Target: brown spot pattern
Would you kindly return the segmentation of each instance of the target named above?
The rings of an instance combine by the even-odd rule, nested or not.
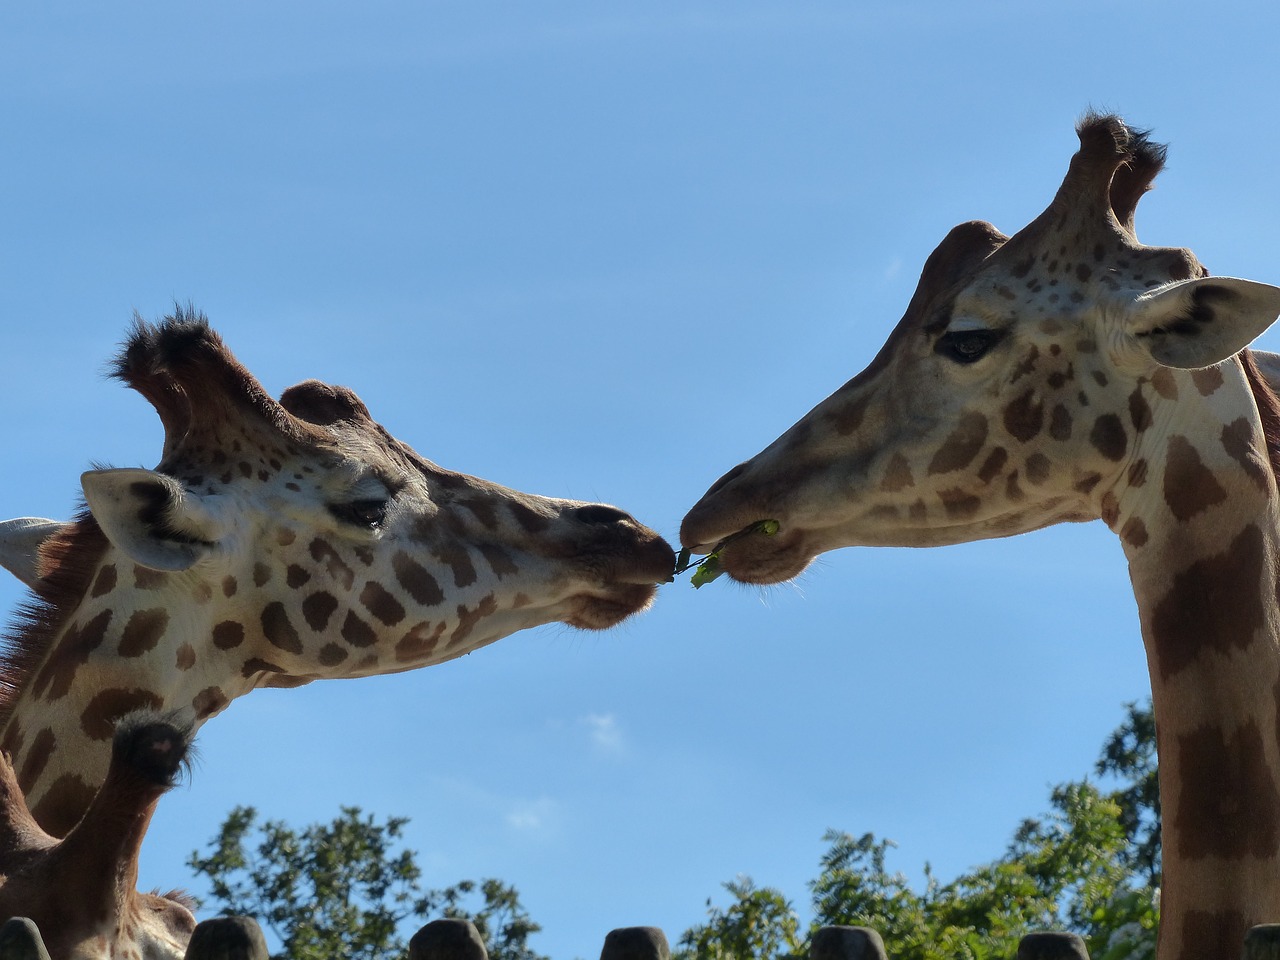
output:
[[[1129,397],[1128,404],[1131,423],[1137,432],[1142,432],[1149,428],[1153,421],[1152,411],[1142,392],[1141,387],[1136,387]]]
[[[328,643],[318,652],[318,661],[322,666],[331,667],[340,664],[349,657],[348,651],[340,645],[333,643]]]
[[[98,741],[110,740],[113,735],[117,721],[127,714],[140,709],[161,709],[164,701],[154,692],[138,688],[129,689],[109,688],[98,692],[90,701],[81,715],[81,729],[90,739]]]
[[[1121,538],[1126,544],[1139,549],[1148,542],[1149,536],[1144,523],[1140,518],[1132,517],[1125,524],[1120,533]]]
[[[838,433],[842,436],[848,436],[857,430],[861,425],[871,398],[871,394],[866,394],[861,397],[844,405],[840,409],[829,414],[829,418]]]
[[[1120,461],[1127,451],[1127,436],[1119,417],[1114,414],[1103,414],[1097,418],[1090,434],[1090,442],[1101,455],[1110,461]]]
[[[1177,519],[1184,521],[1226,499],[1226,492],[1210,469],[1205,466],[1196,448],[1182,435],[1174,435],[1169,440],[1163,486],[1164,499]]]
[[[479,602],[475,610],[469,610],[465,605],[459,604],[457,610],[459,621],[450,638],[450,645],[458,644],[465,640],[472,632],[476,624],[485,617],[491,615],[497,611],[497,605],[495,597],[491,593]]]
[[[237,621],[223,621],[214,626],[212,633],[213,644],[219,649],[226,650],[232,649],[240,645],[244,639],[244,627]]]
[[[65,836],[80,821],[83,812],[89,807],[98,790],[87,784],[76,774],[68,773],[57,777],[41,801],[30,811],[44,829],[54,836]]]
[[[311,594],[305,598],[302,604],[302,610],[304,618],[313,631],[319,632],[326,628],[330,618],[337,608],[339,602],[328,592],[321,591]]]
[[[114,564],[106,564],[99,570],[92,587],[90,596],[96,598],[111,592],[117,586],[117,570]]]
[[[253,582],[256,587],[261,587],[265,585],[270,581],[272,574],[270,567],[263,563],[259,562],[254,564],[253,573]]]
[[[941,490],[938,494],[947,515],[950,519],[968,519],[976,515],[981,505],[981,499],[961,489]]]
[[[1179,854],[1190,859],[1216,857],[1232,860],[1248,856],[1271,859],[1280,847],[1280,793],[1271,774],[1260,729],[1251,720],[1227,738],[1219,727],[1205,726],[1177,737],[1178,754],[1183,770],[1196,771],[1195,775],[1182,777],[1176,823]]]
[[[1190,373],[1192,380],[1200,394],[1205,397],[1212,395],[1224,382],[1223,374],[1217,366],[1191,370]]]
[[[136,611],[131,615],[124,628],[118,650],[120,656],[128,658],[138,657],[152,650],[163,636],[169,621],[169,613],[161,607],[152,609]]]
[[[1051,471],[1051,464],[1048,458],[1041,454],[1037,453],[1028,457],[1025,463],[1025,474],[1029,483],[1036,485],[1041,484],[1047,480]]]
[[[33,783],[41,777],[56,746],[57,739],[51,728],[45,728],[38,733],[32,743],[31,748],[23,762],[19,776],[22,783],[27,784]]]
[[[87,662],[91,654],[103,641],[112,617],[110,609],[100,612],[82,626],[74,626],[66,632],[56,649],[43,666],[33,685],[34,695],[53,701],[66,695],[79,668]]]
[[[995,447],[987,457],[979,469],[978,477],[984,484],[989,482],[998,475],[1008,461],[1007,451],[1002,447]]]
[[[304,585],[311,579],[311,575],[309,571],[297,564],[291,564],[287,567],[286,576],[286,582],[288,587],[292,589],[296,589]]]
[[[299,636],[289,619],[283,604],[274,600],[264,608],[260,617],[263,634],[272,645],[287,652],[299,654],[303,651]]]
[[[202,690],[193,698],[192,707],[198,720],[203,720],[223,710],[228,705],[229,700],[220,688],[215,685]]]
[[[1148,477],[1149,469],[1148,461],[1144,458],[1139,458],[1130,465],[1128,472],[1128,481],[1131,486],[1136,487],[1140,487],[1144,485]]]
[[[1008,433],[1018,440],[1025,443],[1037,436],[1043,427],[1044,415],[1043,404],[1036,396],[1034,390],[1028,390],[1006,406],[1003,415],[1004,426]]]
[[[445,629],[445,624],[441,621],[432,630],[430,622],[423,622],[414,626],[395,646],[395,657],[398,662],[403,663],[424,660],[433,655]]]
[[[398,583],[416,603],[422,606],[434,606],[444,601],[444,595],[436,579],[423,567],[408,555],[398,551],[392,558],[392,567]]]
[[[403,620],[405,616],[405,610],[402,604],[380,584],[374,581],[367,582],[360,595],[360,601],[377,619],[388,626],[393,626]]]
[[[309,552],[314,561],[324,564],[326,570],[329,576],[341,585],[344,590],[350,590],[354,582],[354,572],[341,558],[331,544],[321,538],[315,538],[309,546]]]
[[[235,577],[228,575],[223,578],[222,585],[222,590],[224,597],[229,598],[236,594],[238,587],[238,583]]]
[[[1051,437],[1058,441],[1068,441],[1071,436],[1073,419],[1066,406],[1060,403],[1055,405],[1051,413],[1049,432]]]
[[[435,551],[435,556],[443,563],[451,567],[455,586],[461,588],[468,586],[475,582],[477,578],[476,571],[465,546],[457,541],[449,541]]]
[[[517,574],[520,570],[508,553],[502,548],[494,544],[484,543],[479,545],[479,550],[495,575],[500,579],[505,576]]]
[[[375,632],[353,612],[348,612],[341,631],[342,638],[354,647],[367,647],[375,643],[377,638]]]
[[[1223,655],[1248,648],[1254,641],[1255,633],[1265,626],[1265,614],[1259,589],[1264,565],[1264,544],[1262,531],[1251,523],[1233,541],[1226,551],[1194,562],[1174,577],[1169,591],[1154,607],[1151,623],[1153,645],[1162,678],[1167,681],[1210,651]]]
[[[894,453],[890,459],[880,485],[881,490],[887,492],[896,492],[914,485],[914,481],[909,464],[905,457],[899,453]]]
[[[928,467],[929,475],[943,474],[965,468],[975,459],[985,446],[988,433],[988,424],[986,415],[970,412],[962,415],[953,430],[933,456]]]
[[[179,671],[184,671],[188,670],[196,664],[196,652],[193,646],[188,643],[183,643],[179,648],[176,655],[175,666]]]
[[[1158,394],[1163,398],[1169,400],[1177,400],[1179,393],[1176,379],[1169,369],[1161,367],[1152,374],[1151,383]]]
[[[547,529],[551,522],[550,518],[516,499],[508,503],[508,509],[519,524],[527,533],[538,533]]]
[[[1269,491],[1271,478],[1267,455],[1255,446],[1252,426],[1246,418],[1241,417],[1222,428],[1221,440],[1224,450],[1239,463],[1246,474],[1263,492]]]

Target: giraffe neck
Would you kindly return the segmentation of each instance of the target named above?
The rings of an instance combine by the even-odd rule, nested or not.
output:
[[[1160,761],[1163,855],[1166,880],[1161,894],[1164,916],[1181,918],[1181,930],[1161,929],[1161,944],[1181,943],[1182,958],[1236,955],[1247,928],[1280,915],[1280,810],[1280,607],[1277,603],[1277,572],[1280,568],[1280,526],[1275,475],[1269,465],[1262,424],[1242,367],[1233,361],[1217,368],[1169,377],[1142,386],[1152,414],[1137,419],[1148,426],[1138,440],[1139,451],[1118,494],[1104,496],[1103,518],[1121,537],[1128,558],[1150,670]],[[1207,405],[1174,405],[1175,394],[1188,391],[1206,395]],[[1188,409],[1205,411],[1211,415],[1202,423],[1180,423],[1175,418]]]

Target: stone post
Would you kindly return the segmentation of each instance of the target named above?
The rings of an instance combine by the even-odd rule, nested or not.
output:
[[[42,939],[34,922],[28,918],[17,917],[7,920],[0,928],[0,960],[51,960]]]
[[[446,918],[429,922],[414,935],[409,944],[409,960],[488,960],[487,952],[479,932],[470,921],[456,918]]]
[[[1273,923],[1255,926],[1249,930],[1245,937],[1242,960],[1280,960],[1280,924]]]
[[[878,932],[870,928],[855,926],[823,926],[816,932],[811,942],[810,953],[811,960],[888,960],[883,942]]]
[[[1022,937],[1015,960],[1090,960],[1083,939],[1076,934],[1063,932],[1043,932],[1030,934]]]
[[[269,960],[269,954],[263,933],[256,921],[248,917],[235,916],[210,918],[197,924],[184,956],[188,960]]]
[[[608,933],[599,960],[670,960],[670,951],[668,941],[663,931],[656,927],[634,927],[618,928]]]

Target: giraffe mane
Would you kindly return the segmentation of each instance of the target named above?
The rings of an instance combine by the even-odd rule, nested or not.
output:
[[[42,575],[34,591],[21,603],[0,638],[0,728],[7,724],[18,698],[45,659],[61,629],[69,612],[86,593],[89,581],[110,543],[87,508],[82,508],[73,521],[42,544],[39,550],[39,567]]]
[[[1258,367],[1251,350],[1245,349],[1239,353],[1248,384],[1253,394],[1260,416],[1271,469],[1280,485],[1280,398],[1261,372]]]

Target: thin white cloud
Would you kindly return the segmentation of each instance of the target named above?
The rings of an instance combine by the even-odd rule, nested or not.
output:
[[[578,721],[585,727],[594,748],[600,754],[611,756],[621,756],[625,751],[625,741],[615,714],[589,714]]]

